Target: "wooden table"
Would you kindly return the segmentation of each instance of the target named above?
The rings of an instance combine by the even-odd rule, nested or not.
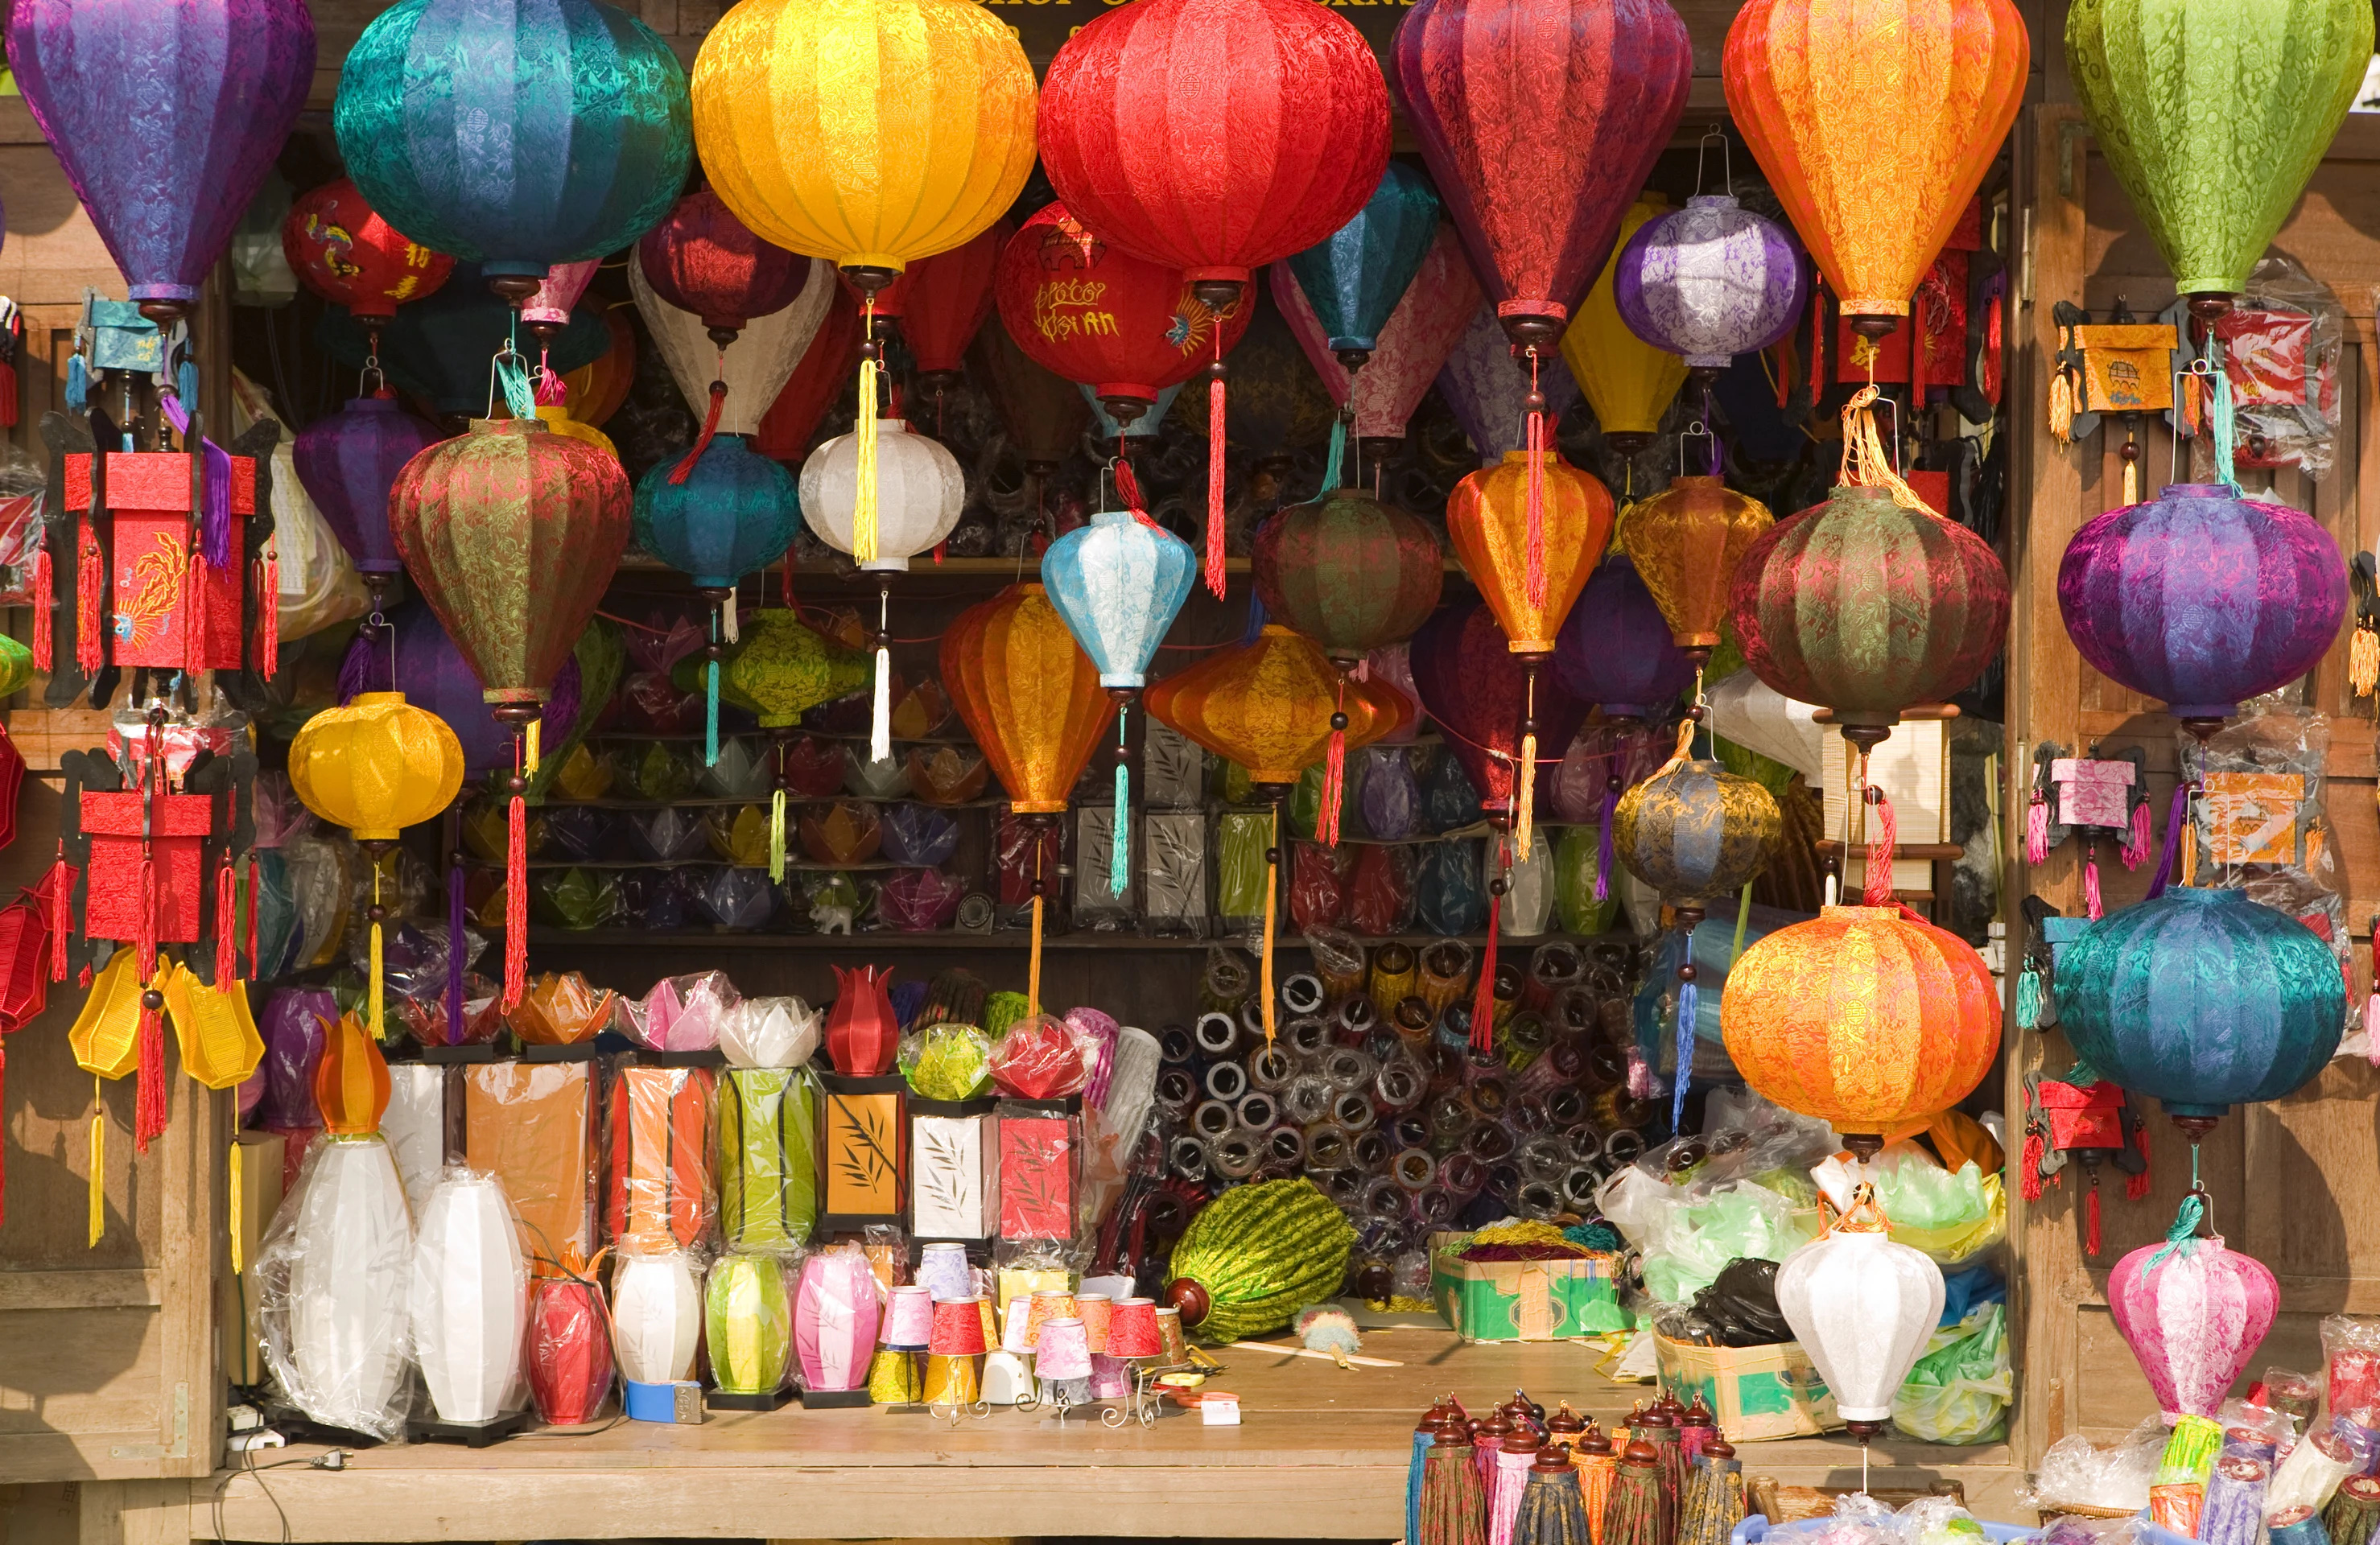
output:
[[[1387,1539],[1401,1535],[1411,1432],[1421,1411],[1449,1391],[1476,1410],[1522,1388],[1550,1408],[1560,1399],[1609,1420],[1648,1392],[1595,1375],[1596,1351],[1575,1343],[1465,1346],[1442,1329],[1368,1332],[1364,1353],[1402,1364],[1342,1371],[1325,1360],[1229,1349],[1215,1385],[1241,1394],[1243,1425],[1208,1428],[1191,1412],[1166,1416],[1151,1429],[1003,1410],[959,1425],[887,1409],[714,1414],[699,1428],[624,1422],[594,1434],[529,1435],[480,1450],[430,1443],[360,1451],[341,1473],[294,1467],[188,1483],[188,1539],[215,1539],[217,1496],[225,1539],[267,1540],[308,1541],[480,1540],[493,1538],[715,1537],[788,1538],[1090,1536]],[[2007,1449],[1886,1442],[1875,1449],[1875,1485],[1910,1487],[1957,1478],[1979,1514],[2014,1520],[2016,1476]],[[1745,1472],[1801,1484],[1858,1484],[1859,1446],[1836,1438],[1744,1445]],[[320,1449],[264,1450],[264,1463],[320,1453]]]

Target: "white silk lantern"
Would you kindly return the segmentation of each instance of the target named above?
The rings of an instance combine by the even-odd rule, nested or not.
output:
[[[613,1275],[612,1314],[615,1358],[626,1389],[625,1409],[632,1420],[674,1421],[675,1396],[670,1385],[693,1378],[701,1326],[702,1298],[691,1255],[684,1252],[620,1258]]]
[[[308,1153],[298,1183],[260,1254],[259,1273],[265,1285],[261,1312],[269,1363],[290,1402],[313,1421],[384,1440],[398,1436],[406,1425],[407,1301],[413,1233],[403,1183],[388,1148],[377,1135],[330,1134],[318,1141]]]
[[[1833,1230],[1794,1251],[1779,1268],[1775,1284],[1780,1310],[1836,1400],[1837,1409],[1852,1434],[1865,1442],[1882,1432],[1897,1395],[1941,1316],[1946,1299],[1940,1267],[1915,1249],[1892,1242],[1871,1187],[1864,1184]]]
[[[498,1180],[488,1175],[455,1168],[434,1187],[423,1210],[415,1247],[408,1299],[415,1351],[431,1403],[443,1422],[482,1425],[524,1407],[527,1394],[522,1364],[530,1278],[515,1213]]]
[[[706,416],[710,404],[710,382],[720,379],[727,385],[716,433],[753,435],[816,334],[838,289],[832,266],[813,258],[809,275],[794,302],[774,313],[747,320],[732,346],[721,351],[701,318],[662,300],[646,281],[641,260],[625,263],[633,300],[682,395],[698,420]]]

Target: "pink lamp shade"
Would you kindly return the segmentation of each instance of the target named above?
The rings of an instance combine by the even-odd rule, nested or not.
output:
[[[1079,1318],[1051,1318],[1041,1322],[1035,1358],[1035,1372],[1042,1379],[1055,1381],[1090,1378],[1091,1365],[1085,1324]]]
[[[1127,1298],[1113,1302],[1109,1324],[1106,1355],[1118,1359],[1158,1357],[1163,1350],[1155,1302],[1151,1298]]]
[[[929,1352],[939,1357],[972,1357],[988,1351],[984,1324],[983,1300],[979,1298],[938,1301],[932,1305],[932,1318],[929,1339]]]
[[[926,1350],[930,1345],[933,1305],[930,1289],[921,1286],[900,1286],[892,1289],[880,1343],[887,1349],[904,1351]]]
[[[1129,1362],[1110,1356],[1094,1353],[1091,1358],[1090,1395],[1093,1400],[1109,1400],[1125,1398],[1131,1394],[1131,1370]]]
[[[1095,1354],[1106,1353],[1114,1301],[1108,1295],[1078,1293],[1075,1299],[1077,1315],[1086,1327],[1089,1350]]]

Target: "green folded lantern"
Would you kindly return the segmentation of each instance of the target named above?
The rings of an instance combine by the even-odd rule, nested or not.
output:
[[[789,1253],[807,1244],[816,1222],[815,1139],[818,1083],[808,1068],[737,1068],[725,1072],[719,1084],[717,1132],[722,1230],[727,1249],[739,1251]]]

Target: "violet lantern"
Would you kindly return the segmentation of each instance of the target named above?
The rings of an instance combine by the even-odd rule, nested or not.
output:
[[[1682,357],[1689,369],[1706,383],[1729,367],[1734,356],[1758,352],[1788,334],[1801,318],[1808,291],[1807,267],[1788,231],[1722,195],[1696,195],[1683,208],[1646,221],[1624,245],[1615,264],[1613,295],[1621,320],[1641,342]]]
[[[385,387],[375,395],[352,398],[337,412],[316,419],[297,436],[292,451],[298,478],[372,591],[374,611],[391,576],[404,572],[389,524],[389,494],[398,474],[412,457],[443,438],[431,425],[408,412]]]
[[[1696,680],[1695,661],[1673,642],[1668,622],[1630,558],[1611,554],[1597,566],[1559,631],[1553,662],[1560,684],[1583,702],[1598,705],[1607,718],[1630,723],[1658,718]]]

